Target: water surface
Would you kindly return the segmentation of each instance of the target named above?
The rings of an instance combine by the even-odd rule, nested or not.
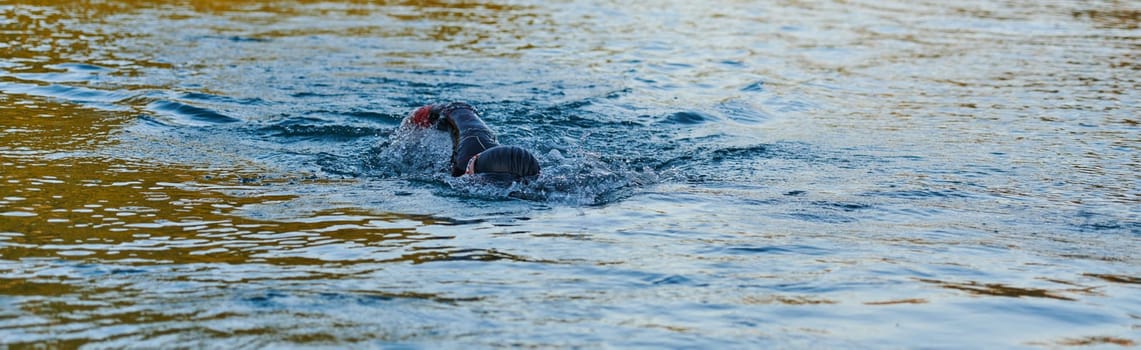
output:
[[[24,347],[492,347],[843,348],[1136,346],[1141,340],[1140,104],[1141,8],[1132,2],[849,2],[753,1],[622,3],[606,1],[524,2],[190,1],[77,1],[0,3],[0,334],[0,346]],[[463,100],[479,108],[502,142],[532,149],[544,167],[541,180],[504,189],[446,176],[449,140],[440,134],[399,132],[400,119],[419,105]]]

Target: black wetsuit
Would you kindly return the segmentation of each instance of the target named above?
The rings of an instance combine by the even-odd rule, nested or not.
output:
[[[475,109],[467,104],[459,102],[425,106],[410,115],[411,124],[423,127],[431,127],[450,132],[453,142],[453,153],[451,159],[451,176],[477,175],[494,180],[507,181],[529,180],[539,175],[540,169],[537,159],[528,151],[520,147],[499,145],[494,134],[479,117]]]

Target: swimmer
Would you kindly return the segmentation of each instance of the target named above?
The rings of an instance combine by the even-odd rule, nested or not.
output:
[[[494,134],[479,117],[478,112],[470,105],[460,102],[455,102],[448,104],[436,104],[420,107],[402,121],[402,128],[432,128],[450,133],[453,143],[453,151],[451,159],[451,175],[456,177],[469,175],[500,183],[525,182],[538,177],[540,169],[537,159],[528,151],[520,147],[499,145]]]

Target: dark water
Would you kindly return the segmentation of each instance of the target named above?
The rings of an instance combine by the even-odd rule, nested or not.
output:
[[[1136,2],[686,1],[645,3],[508,1],[380,3],[349,1],[246,2],[68,1],[2,3],[0,15],[0,348],[340,347],[993,348],[1133,347],[1141,343],[1141,134],[1140,127],[1141,7]],[[531,148],[540,158],[544,176],[536,183],[499,188],[445,176],[449,141],[440,135],[396,132],[401,118],[419,105],[462,100],[477,106],[503,143]]]

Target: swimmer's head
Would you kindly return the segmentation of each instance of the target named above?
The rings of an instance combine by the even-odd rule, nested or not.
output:
[[[469,162],[467,173],[496,183],[507,183],[521,181],[528,181],[539,176],[540,168],[538,161],[530,152],[522,148],[514,146],[496,146],[482,151]]]
[[[403,124],[423,128],[427,128],[431,126],[433,121],[432,115],[432,111],[435,106],[433,105],[426,105],[417,109],[404,120]]]

